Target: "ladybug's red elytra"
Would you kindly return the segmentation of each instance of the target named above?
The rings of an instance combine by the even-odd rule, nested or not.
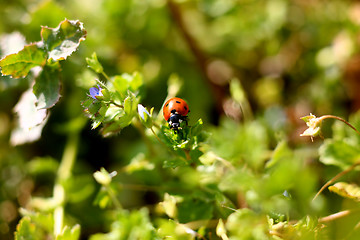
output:
[[[163,115],[166,121],[168,121],[170,129],[174,129],[176,132],[180,127],[180,123],[183,121],[187,121],[187,115],[190,111],[190,110],[186,101],[180,98],[174,97],[175,98],[171,98],[164,104],[163,111]]]

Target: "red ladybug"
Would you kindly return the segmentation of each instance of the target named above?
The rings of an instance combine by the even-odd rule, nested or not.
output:
[[[168,121],[170,129],[174,129],[177,132],[180,127],[180,125],[182,121],[187,121],[187,115],[190,111],[190,110],[186,101],[180,98],[175,97],[170,99],[169,99],[165,104],[163,108],[163,115],[166,121]]]

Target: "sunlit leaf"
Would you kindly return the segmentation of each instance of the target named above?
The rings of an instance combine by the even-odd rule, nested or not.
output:
[[[74,52],[78,47],[81,41],[85,40],[86,36],[86,32],[81,21],[69,20],[66,19],[60,23],[58,27],[54,28],[42,27],[41,33],[42,39],[49,54],[48,58],[56,61],[60,60],[64,60]]]
[[[7,56],[0,60],[1,71],[3,75],[10,75],[14,78],[26,77],[32,67],[41,66],[45,65],[46,61],[47,54],[43,48],[39,46],[41,44],[34,43],[24,47],[22,50],[17,53],[11,54]]]
[[[45,109],[53,107],[58,101],[60,97],[60,79],[59,72],[58,68],[53,68],[46,66],[44,66],[43,70],[37,78],[33,87],[33,91],[34,93],[37,98],[37,104],[36,104],[38,109]]]
[[[268,231],[268,221],[265,215],[255,213],[254,211],[244,208],[246,209],[241,209],[231,214],[228,219],[226,223],[226,227],[228,231],[233,235],[231,236],[238,237],[235,239],[270,239],[267,237]]]
[[[38,233],[37,235],[37,230],[35,224],[33,223],[31,223],[31,221],[30,217],[23,217],[17,226],[15,234],[15,240],[25,240],[23,239],[30,240],[34,240],[38,239],[39,235]]]
[[[56,240],[75,240],[79,239],[80,235],[80,225],[77,224],[72,228],[65,226],[61,234],[56,237]]]
[[[345,198],[352,199],[356,201],[360,201],[360,188],[359,186],[355,184],[351,184],[344,182],[339,182],[329,187],[329,190]]]
[[[21,33],[17,32],[13,32],[8,34],[3,34],[0,38],[0,51],[3,56],[9,55],[15,53],[16,53],[23,49],[26,44],[25,38]]]
[[[86,63],[87,61],[88,66],[96,72],[98,73],[102,73],[103,72],[103,68],[99,61],[98,61],[96,53],[94,52],[91,56],[91,58],[86,58]]]
[[[134,94],[130,93],[128,97],[125,98],[124,104],[124,108],[125,114],[131,115],[135,115],[137,112],[137,108],[138,102],[137,104],[136,98]]]
[[[49,115],[46,109],[37,109],[35,105],[37,100],[35,96],[30,89],[24,92],[19,101],[14,108],[14,110],[17,115],[17,127],[13,130],[10,141],[11,141],[12,145],[17,145],[22,144],[27,142],[31,142],[39,139],[41,135],[42,130],[47,120]]]
[[[143,82],[143,78],[141,74],[137,72],[136,71],[133,75],[133,79],[130,82],[130,90],[135,92],[136,91],[142,86]]]
[[[118,213],[115,220],[111,225],[111,229],[109,233],[101,233],[95,234],[90,237],[90,240],[100,240],[117,239],[122,240],[131,239],[154,240],[160,240],[151,222],[150,222],[148,210],[145,208],[144,208],[130,212],[126,210],[123,210]]]
[[[35,225],[37,225],[36,226],[38,233],[40,229],[44,231],[49,233],[53,232],[54,223],[54,219],[52,214],[51,213],[37,212],[21,208],[20,211],[24,218],[30,218],[31,223]]]

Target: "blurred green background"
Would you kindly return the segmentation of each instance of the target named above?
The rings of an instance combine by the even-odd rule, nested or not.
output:
[[[237,94],[242,100],[247,98],[254,118],[259,119],[268,127],[270,146],[275,146],[279,138],[288,140],[293,148],[309,143],[298,137],[305,127],[299,118],[312,112],[317,115],[332,114],[346,117],[360,107],[360,56],[359,47],[360,5],[358,1],[342,0],[323,1],[279,0],[173,0],[68,0],[58,1],[12,0],[0,0],[0,57],[7,55],[9,43],[4,40],[11,34],[16,41],[29,43],[39,41],[41,26],[55,27],[64,19],[80,20],[87,31],[87,37],[76,53],[62,63],[62,99],[51,111],[51,115],[39,141],[14,147],[8,144],[15,117],[12,110],[22,93],[29,85],[28,79],[13,79],[2,76],[0,80],[0,239],[11,239],[19,218],[18,207],[24,207],[31,196],[51,196],[55,172],[66,142],[66,133],[81,119],[85,119],[81,103],[97,76],[86,66],[85,58],[96,52],[108,75],[138,71],[143,74],[145,82],[145,94],[141,103],[159,112],[167,94],[168,78],[179,77],[183,82],[179,96],[187,100],[191,109],[190,125],[202,118],[206,128],[215,127],[226,117],[241,123],[244,119],[243,111],[229,88],[231,81],[244,91]],[[77,196],[73,196],[73,204],[68,206],[75,222],[81,222],[83,236],[102,230],[101,218],[84,217],[82,212],[91,212],[92,216],[104,214],[92,204],[92,199],[88,198],[86,204],[78,202],[95,193],[96,184],[91,183],[91,173],[103,166],[111,169],[126,165],[144,146],[137,131],[128,127],[118,136],[105,139],[95,130],[90,130],[90,123],[82,130],[77,163],[74,170],[88,186]],[[127,200],[130,207],[156,202],[158,197],[145,192],[138,201]],[[29,165],[29,160],[37,157],[46,158],[46,166]],[[221,134],[215,133],[218,139],[222,138]]]

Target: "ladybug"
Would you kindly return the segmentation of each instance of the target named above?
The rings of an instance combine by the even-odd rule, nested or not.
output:
[[[176,133],[180,127],[181,122],[185,121],[186,123],[187,121],[187,115],[190,111],[190,110],[186,101],[180,98],[174,97],[175,98],[171,98],[164,104],[163,111],[163,115],[166,121],[168,121],[170,129],[174,129]]]

